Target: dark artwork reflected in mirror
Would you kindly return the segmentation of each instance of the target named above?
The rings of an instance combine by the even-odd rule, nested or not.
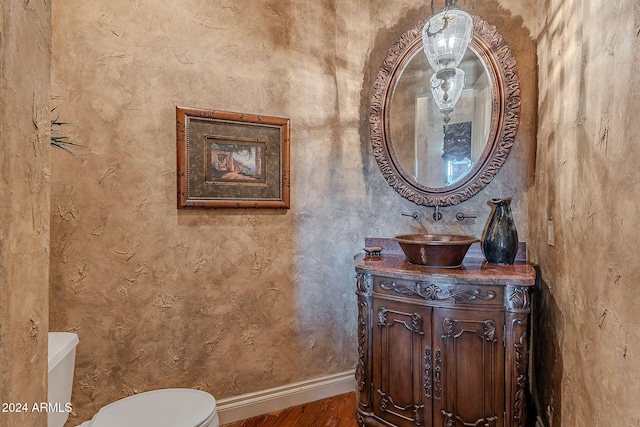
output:
[[[444,162],[444,186],[448,186],[453,184],[465,176],[471,169],[473,165],[472,156],[472,122],[457,123],[451,124],[444,127],[444,137],[442,158]]]
[[[457,204],[475,195],[489,183],[504,163],[514,142],[519,122],[520,100],[520,86],[514,59],[508,46],[496,28],[477,16],[473,16],[474,36],[460,65],[465,75],[464,88],[447,125],[444,114],[438,109],[431,92],[430,81],[433,71],[423,51],[421,35],[426,19],[406,31],[390,49],[376,80],[371,102],[370,118],[371,140],[376,160],[386,181],[404,197],[419,205],[432,206],[447,206]]]

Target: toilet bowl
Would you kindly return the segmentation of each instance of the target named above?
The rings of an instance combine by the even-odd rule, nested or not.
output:
[[[192,389],[173,388],[149,391],[118,400],[100,409],[92,419],[80,425],[79,427],[219,427],[219,420],[217,412],[215,399],[210,394],[203,391]]]
[[[100,409],[91,420],[78,427],[220,427],[215,400],[210,394],[200,390],[179,388],[171,388],[145,392],[121,399]],[[76,347],[80,341],[75,333],[49,332],[48,362],[49,368],[48,404],[57,410],[48,413],[48,427],[63,427],[72,408],[71,399]]]

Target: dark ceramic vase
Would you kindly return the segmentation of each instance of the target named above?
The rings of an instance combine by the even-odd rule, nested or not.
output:
[[[493,207],[493,211],[482,239],[481,246],[487,262],[494,264],[513,264],[518,250],[518,236],[511,210],[511,198],[506,198],[500,199],[497,198],[489,200]]]

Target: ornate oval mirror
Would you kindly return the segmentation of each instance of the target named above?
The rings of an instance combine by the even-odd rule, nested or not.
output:
[[[460,67],[465,72],[465,85],[453,112],[445,117],[433,100],[430,83],[433,73],[422,48],[422,30],[426,20],[420,22],[402,35],[389,51],[375,82],[370,114],[371,141],[375,158],[387,182],[404,197],[419,205],[432,206],[447,206],[457,204],[475,195],[489,183],[504,163],[514,142],[519,122],[520,100],[520,87],[514,59],[508,46],[496,28],[477,16],[473,16],[474,35]]]

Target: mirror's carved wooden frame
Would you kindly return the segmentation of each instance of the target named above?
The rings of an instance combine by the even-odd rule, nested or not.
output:
[[[515,141],[520,119],[520,82],[516,67],[516,62],[506,42],[494,26],[477,16],[473,16],[474,34],[471,46],[483,61],[492,78],[493,108],[490,133],[486,148],[481,157],[470,173],[458,183],[448,187],[434,188],[427,187],[415,181],[398,163],[393,148],[389,123],[389,108],[395,84],[410,55],[415,51],[417,42],[421,44],[422,30],[427,20],[423,19],[417,25],[406,31],[390,49],[378,74],[374,84],[369,117],[371,140],[374,156],[387,183],[405,198],[419,205],[430,206],[448,206],[460,203],[474,196],[490,183],[504,163]]]

